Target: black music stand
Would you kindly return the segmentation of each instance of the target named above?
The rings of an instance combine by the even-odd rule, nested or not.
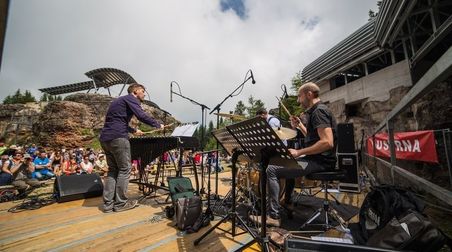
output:
[[[267,122],[262,117],[257,117],[231,125],[226,127],[228,132],[232,135],[243,151],[251,160],[260,164],[261,171],[261,216],[262,224],[260,236],[255,235],[251,232],[253,239],[238,250],[242,250],[255,242],[260,244],[264,251],[269,251],[269,242],[278,247],[278,245],[269,239],[266,233],[266,217],[267,213],[266,192],[267,175],[266,170],[268,165],[275,165],[293,168],[300,168],[297,162],[291,155],[287,148]],[[217,227],[218,223],[202,236],[195,241],[195,245],[210,232]],[[232,211],[226,217],[231,218],[230,215],[235,215]],[[233,173],[233,181],[235,184],[235,177]],[[235,204],[233,204],[234,208],[235,211]]]
[[[225,216],[217,223],[208,230],[200,237],[194,241],[194,246],[198,245],[203,238],[204,238],[215,229],[218,228],[223,231],[229,233],[228,231],[223,229],[219,228],[219,225],[231,219],[232,225],[232,229],[230,234],[234,237],[237,235],[240,235],[247,232],[236,233],[236,221],[238,221],[246,231],[252,235],[255,240],[257,237],[246,224],[246,222],[240,217],[236,211],[236,179],[237,169],[236,164],[239,158],[240,157],[244,157],[248,160],[251,160],[245,156],[246,154],[242,149],[240,145],[232,135],[226,129],[222,129],[212,132],[213,135],[227,152],[232,156],[232,186],[231,190],[232,200],[232,206],[230,212]],[[210,205],[208,202],[208,209],[210,209]],[[208,186],[210,189],[210,182]]]

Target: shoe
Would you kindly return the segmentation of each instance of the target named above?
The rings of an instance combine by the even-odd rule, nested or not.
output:
[[[281,219],[273,218],[269,216],[267,216],[266,223],[267,226],[280,227],[281,225]],[[261,225],[262,221],[261,220],[261,216],[255,215],[250,215],[249,217],[251,221],[255,223],[256,224]]]
[[[130,210],[138,206],[138,200],[128,200],[123,206],[119,207],[115,207],[112,211],[119,212]]]
[[[281,225],[281,220],[279,217],[278,219],[270,217],[271,216],[268,216],[266,222],[267,226],[280,227]]]
[[[102,211],[104,213],[109,213],[113,212],[113,208],[109,209],[103,208]]]
[[[249,218],[251,221],[252,222],[259,225],[261,224],[261,216],[259,215],[249,215]]]

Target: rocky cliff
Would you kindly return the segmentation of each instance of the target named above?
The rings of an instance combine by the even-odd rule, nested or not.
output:
[[[34,142],[40,145],[74,147],[84,146],[99,147],[97,138],[104,123],[105,116],[109,105],[113,98],[107,95],[91,94],[75,94],[66,97],[63,101],[55,101],[47,103],[37,103],[4,105],[0,105],[0,130],[7,143],[15,143],[22,144]],[[166,124],[177,122],[173,117],[165,117],[164,113],[159,109],[142,104],[143,109],[148,113],[161,122],[165,119]],[[130,124],[137,127],[138,121],[135,117]]]

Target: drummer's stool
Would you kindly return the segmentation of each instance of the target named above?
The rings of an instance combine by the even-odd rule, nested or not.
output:
[[[320,224],[321,228],[325,231],[333,227],[330,222],[330,218],[335,219],[340,225],[344,226],[344,220],[340,217],[335,209],[330,205],[329,200],[329,196],[335,200],[337,204],[340,204],[338,200],[329,192],[328,193],[328,188],[329,184],[333,181],[337,181],[343,179],[346,175],[346,171],[342,170],[336,170],[332,171],[327,171],[312,173],[305,177],[312,180],[321,180],[321,187],[323,188],[324,194],[323,202],[323,206],[316,210],[309,218],[300,228],[300,231],[309,225],[312,225],[311,222],[318,218],[323,213],[325,217],[325,222]]]

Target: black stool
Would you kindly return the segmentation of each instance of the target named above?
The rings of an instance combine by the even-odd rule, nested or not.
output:
[[[321,207],[313,213],[310,217],[300,228],[300,230],[303,229],[322,214],[322,211],[325,215],[325,223],[319,224],[325,231],[333,227],[330,224],[329,219],[331,218],[336,220],[339,224],[343,226],[344,222],[342,218],[338,216],[337,211],[330,206],[329,201],[328,195],[334,199],[338,205],[340,204],[338,200],[330,193],[328,191],[328,187],[329,183],[333,181],[337,181],[345,178],[346,171],[342,170],[337,170],[333,171],[326,171],[322,172],[312,173],[305,177],[312,180],[321,180],[321,185],[324,191],[323,207]]]

